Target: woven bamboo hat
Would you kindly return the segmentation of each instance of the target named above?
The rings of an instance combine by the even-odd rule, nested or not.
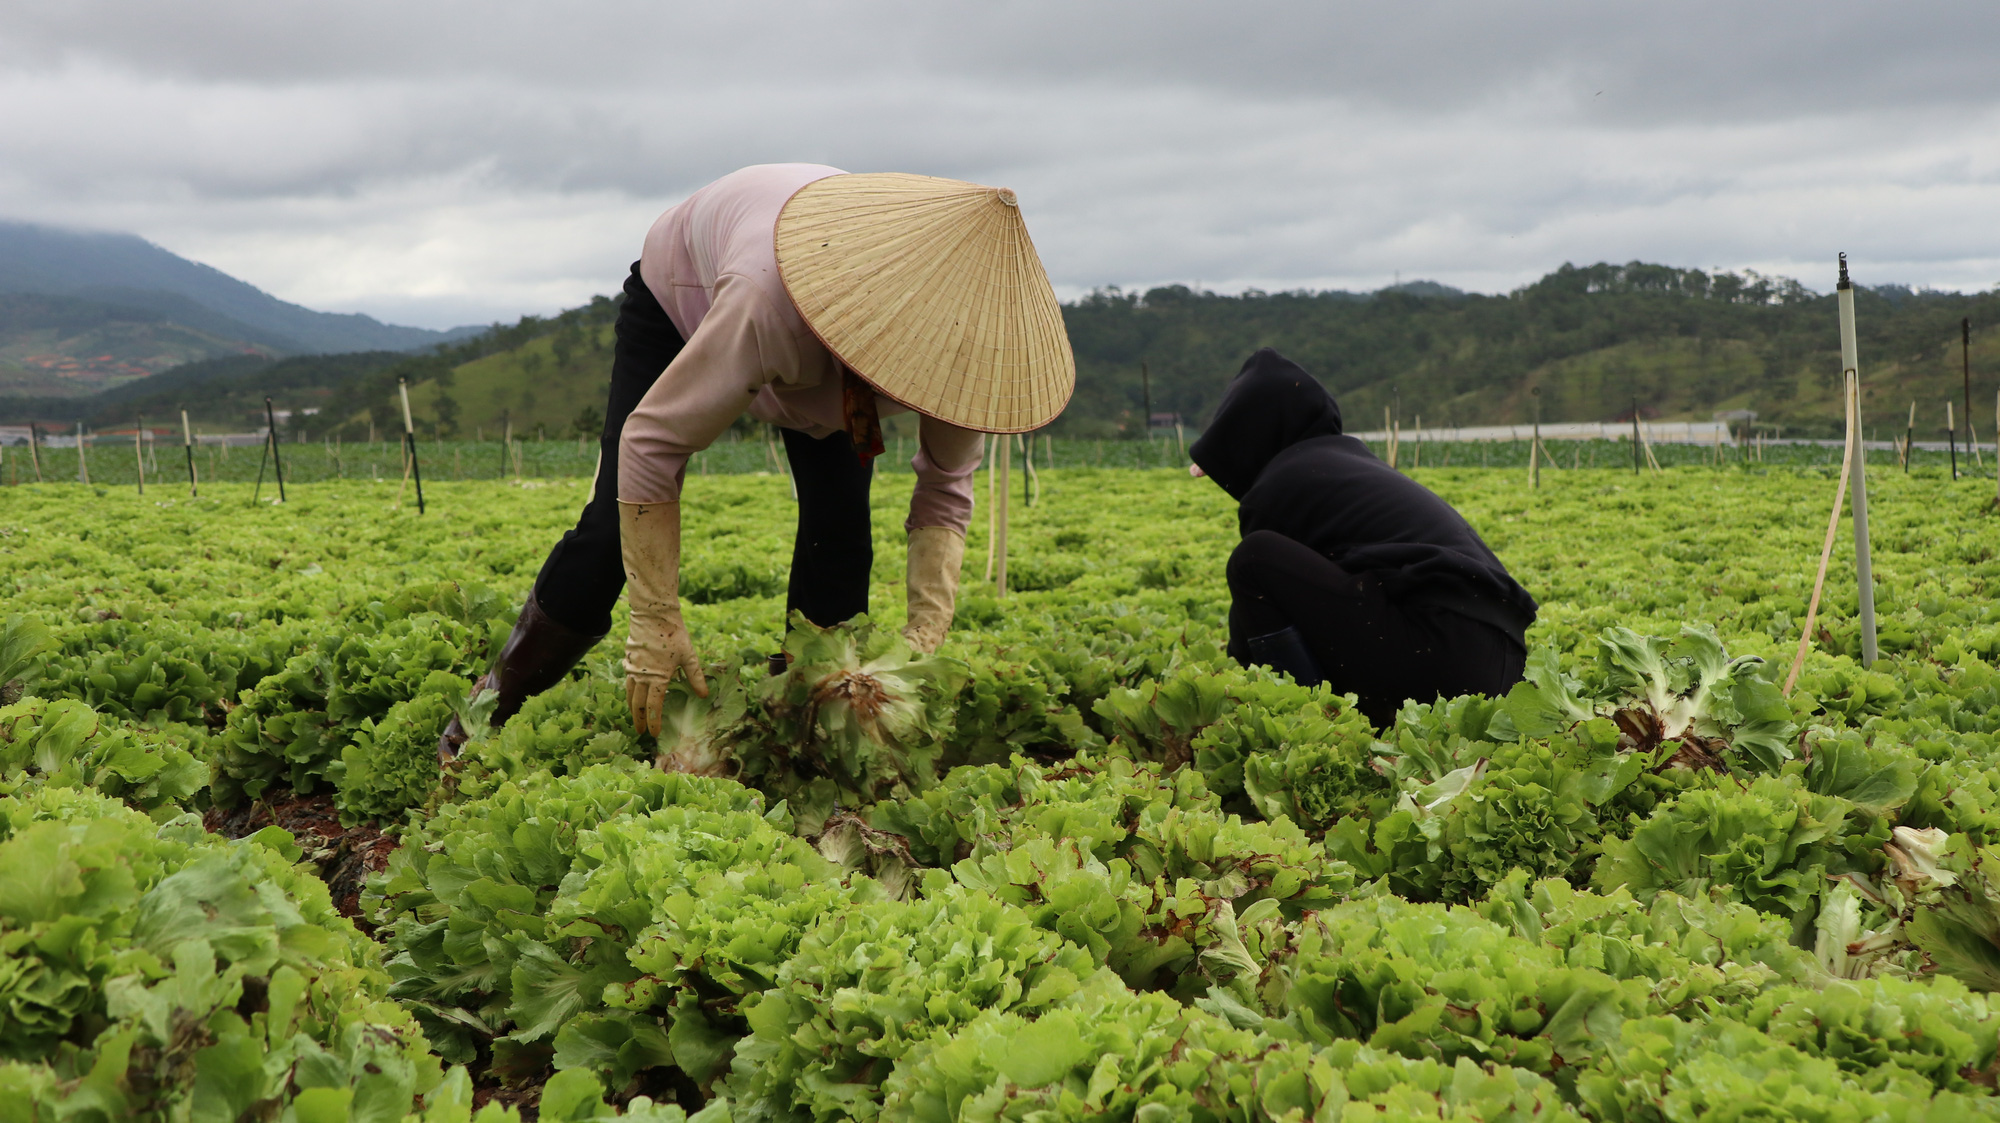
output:
[[[782,281],[806,323],[840,360],[884,394],[923,413],[969,429],[1000,434],[1042,428],[1063,410],[1074,390],[1075,368],[1060,309],[1010,190],[933,177],[892,173],[836,175],[811,182],[792,196],[776,219],[775,246]]]

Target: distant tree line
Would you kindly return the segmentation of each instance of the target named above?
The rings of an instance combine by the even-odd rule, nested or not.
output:
[[[1135,293],[1101,289],[1064,308],[1079,371],[1077,398],[1058,424],[1078,436],[1139,435],[1146,371],[1154,413],[1176,413],[1196,428],[1209,416],[1243,359],[1260,346],[1273,346],[1309,369],[1337,396],[1352,428],[1378,428],[1385,406],[1399,412],[1403,424],[1493,424],[1528,420],[1530,387],[1543,383],[1542,414],[1548,420],[1609,420],[1629,417],[1636,397],[1642,416],[1697,414],[1739,404],[1802,430],[1824,428],[1837,410],[1837,397],[1801,392],[1801,379],[1833,385],[1839,365],[1835,300],[1787,279],[1634,263],[1564,267],[1506,295],[1316,292],[1213,294],[1176,285]],[[1961,295],[1888,286],[1859,293],[1857,319],[1867,373],[1924,366],[1932,395],[1942,391],[1945,359],[1955,368],[1959,317],[1989,329],[2000,320],[2000,293]]]
[[[1339,398],[1352,429],[1377,428],[1387,408],[1405,425],[1476,425],[1526,421],[1537,404],[1545,420],[1624,420],[1636,406],[1643,416],[1708,417],[1711,411],[1746,408],[1794,433],[1832,432],[1840,417],[1835,300],[1785,278],[1634,263],[1564,267],[1511,293],[1486,297],[1421,281],[1364,295],[1342,291],[1218,294],[1172,285],[1135,293],[1103,288],[1063,307],[1078,367],[1076,397],[1053,428],[1072,437],[1139,437],[1149,391],[1153,414],[1177,416],[1192,430],[1206,422],[1243,359],[1260,346],[1274,346],[1312,371]],[[309,433],[353,438],[400,427],[396,382],[435,383],[435,400],[418,415],[424,435],[453,437],[470,428],[454,384],[457,367],[546,339],[551,343],[517,355],[517,408],[526,408],[544,359],[558,369],[608,364],[599,329],[615,320],[620,298],[602,296],[553,317],[534,316],[416,354],[382,352],[275,359],[239,356],[193,363],[92,398],[0,401],[0,415],[64,416],[101,426],[175,417],[180,408],[226,424],[249,424],[267,395]],[[1968,295],[1891,286],[1858,290],[1858,319],[1870,413],[1881,417],[1915,399],[1927,415],[1958,394],[1958,323],[1970,317],[1976,332],[1972,367],[1990,407],[2000,363],[2000,290]],[[601,401],[591,401],[592,417],[561,415],[566,430],[594,423]]]

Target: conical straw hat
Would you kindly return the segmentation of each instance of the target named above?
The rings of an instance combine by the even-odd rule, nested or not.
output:
[[[807,324],[840,360],[884,394],[920,412],[974,430],[999,433],[1025,432],[1043,427],[1063,410],[1074,389],[1075,365],[1058,304],[1010,190],[953,180],[897,173],[835,175],[807,184],[788,200],[775,225],[775,246],[782,280]]]

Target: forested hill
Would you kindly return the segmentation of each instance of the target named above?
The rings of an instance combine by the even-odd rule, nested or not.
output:
[[[1403,423],[1472,425],[1528,420],[1532,389],[1538,386],[1545,420],[1596,420],[1629,417],[1636,397],[1644,417],[1705,419],[1718,410],[1747,409],[1798,432],[1830,430],[1840,414],[1837,314],[1834,296],[1811,293],[1796,281],[1632,263],[1563,268],[1507,295],[1425,294],[1414,285],[1363,295],[1342,292],[1217,295],[1175,286],[1134,294],[1102,290],[1064,308],[1079,370],[1078,394],[1063,423],[1081,432],[1135,428],[1142,409],[1141,365],[1149,369],[1154,412],[1177,412],[1194,424],[1204,420],[1242,360],[1259,346],[1273,346],[1310,369],[1337,395],[1353,428],[1378,428],[1384,407],[1399,401]],[[1991,431],[2000,364],[2000,291],[1965,296],[1888,286],[1858,293],[1857,323],[1870,415],[1903,414],[1912,399],[1941,425],[1944,399],[1960,397],[1960,318],[1972,319],[1974,400],[1980,430]]]
[[[1787,280],[1636,264],[1565,267],[1510,294],[1483,297],[1420,281],[1367,294],[1341,292],[1216,295],[1173,285],[1139,294],[1098,291],[1063,309],[1079,367],[1078,392],[1057,430],[1078,437],[1137,436],[1142,412],[1142,367],[1149,372],[1154,413],[1175,413],[1199,429],[1244,358],[1260,346],[1273,346],[1305,365],[1338,396],[1353,429],[1377,428],[1385,406],[1399,404],[1403,424],[1487,424],[1527,420],[1535,387],[1547,421],[1629,418],[1635,398],[1648,419],[1706,419],[1719,410],[1747,409],[1797,435],[1834,433],[1840,417],[1836,301]],[[377,353],[272,359],[248,355],[191,364],[89,398],[0,401],[4,420],[85,420],[102,426],[189,409],[198,421],[241,427],[253,421],[268,393],[280,409],[317,410],[295,423],[316,436],[343,425],[350,437],[401,424],[395,386],[407,378],[419,427],[446,435],[592,432],[601,421],[617,301],[602,297],[552,318],[532,317],[418,354]],[[1857,294],[1861,357],[1870,423],[1892,428],[1915,399],[1926,435],[1942,424],[1943,401],[1961,399],[1959,319],[1971,318],[1975,424],[1990,436],[2000,379],[2000,291],[1965,296],[1885,286]]]

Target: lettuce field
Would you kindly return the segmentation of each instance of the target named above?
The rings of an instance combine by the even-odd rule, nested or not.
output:
[[[1991,483],[1876,467],[1870,484],[1882,660],[1860,667],[1852,554],[1844,529],[1799,685],[1780,691],[1800,634],[1834,483],[1827,466],[1686,464],[1648,475],[1584,467],[1544,471],[1419,468],[1416,476],[1459,506],[1542,605],[1526,681],[1501,698],[1418,699],[1375,729],[1344,699],[1223,656],[1234,507],[1216,487],[1172,469],[1045,469],[1038,503],[1014,506],[1007,597],[985,580],[985,518],[975,516],[956,627],[934,657],[901,643],[904,474],[877,481],[874,620],[785,634],[780,620],[794,507],[782,476],[689,476],[683,597],[714,691],[674,697],[659,741],[634,736],[618,678],[623,621],[574,674],[441,769],[433,746],[454,712],[483,731],[490,699],[465,696],[506,634],[546,549],[575,516],[587,480],[432,482],[426,515],[397,505],[396,479],[295,483],[281,506],[234,482],[183,492],[23,484],[0,495],[0,1121],[896,1120],[1806,1120],[1822,1123],[2000,1118],[2000,529]]]

